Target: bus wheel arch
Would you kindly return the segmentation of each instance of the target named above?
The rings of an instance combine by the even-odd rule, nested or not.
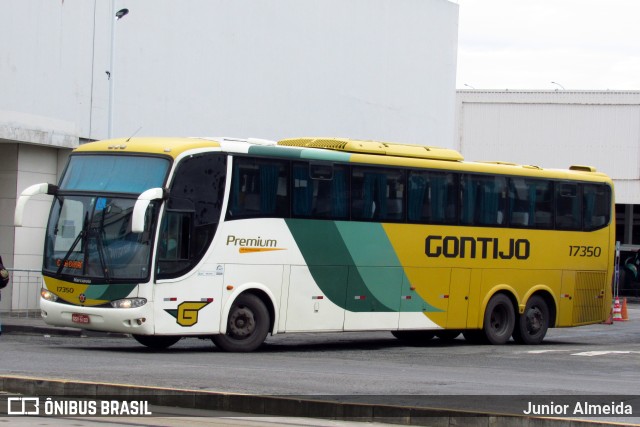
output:
[[[224,351],[237,352],[249,352],[255,350],[262,345],[268,334],[274,328],[274,315],[275,311],[268,295],[257,290],[253,289],[241,293],[234,299],[230,306],[225,320],[227,332],[212,336],[212,340],[217,347]]]
[[[273,334],[275,330],[276,314],[276,310],[271,296],[264,291],[260,289],[256,288],[252,288],[242,293],[245,294],[250,294],[254,295],[261,300],[267,309],[269,316],[269,325],[268,332]]]
[[[555,326],[556,312],[556,306],[552,296],[548,292],[542,291],[537,291],[528,298],[523,313],[518,316],[516,320],[516,326],[513,332],[514,341],[520,344],[536,345],[542,342],[547,332],[548,328]]]

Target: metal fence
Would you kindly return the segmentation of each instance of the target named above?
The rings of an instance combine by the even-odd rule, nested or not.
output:
[[[39,313],[40,310],[39,306],[40,290],[42,286],[42,275],[40,270],[20,269],[8,269],[10,276],[10,281],[6,288],[2,289],[3,312],[8,312],[14,315],[23,315],[27,316],[33,313]],[[11,302],[8,308],[5,301],[10,299]]]

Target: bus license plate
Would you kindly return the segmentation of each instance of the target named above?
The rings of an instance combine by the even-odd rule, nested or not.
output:
[[[85,314],[73,313],[72,316],[72,322],[82,324],[89,324],[90,322],[90,318],[89,316]]]

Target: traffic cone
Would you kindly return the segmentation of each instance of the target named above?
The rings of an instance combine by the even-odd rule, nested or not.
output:
[[[628,320],[627,303],[627,302],[626,298],[624,298],[622,303],[621,312],[621,316],[624,321]]]
[[[620,321],[624,320],[622,318],[621,307],[619,298],[616,297],[615,302],[614,300],[613,317],[613,321]]]

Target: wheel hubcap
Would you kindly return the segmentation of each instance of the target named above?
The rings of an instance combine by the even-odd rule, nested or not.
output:
[[[507,324],[506,319],[507,315],[504,307],[499,306],[492,312],[491,319],[491,327],[497,332],[503,332]]]
[[[543,319],[542,313],[538,307],[533,307],[527,311],[526,320],[526,324],[527,330],[532,336],[540,331],[542,327]]]
[[[246,337],[250,335],[254,331],[255,327],[255,321],[254,317],[253,312],[245,307],[237,307],[230,316],[229,321],[229,332],[233,335],[239,337]]]

